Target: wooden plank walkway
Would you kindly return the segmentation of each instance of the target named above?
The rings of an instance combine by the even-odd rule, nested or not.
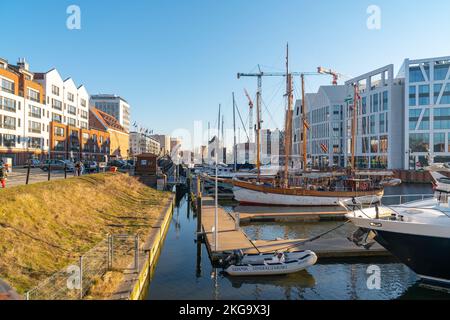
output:
[[[271,241],[265,240],[257,240],[252,242],[244,232],[240,228],[236,228],[236,222],[232,215],[219,206],[218,211],[218,247],[215,246],[213,229],[215,212],[214,199],[211,197],[204,197],[202,201],[202,227],[205,234],[205,241],[211,257],[214,262],[225,256],[229,252],[240,249],[248,253],[267,252],[271,252],[285,248],[301,241],[303,239],[280,240],[275,240]],[[357,247],[346,239],[340,238],[335,239],[322,239],[297,247],[301,250],[313,250],[321,259],[330,258],[351,258],[360,257],[391,256],[386,250],[377,244],[369,250]]]

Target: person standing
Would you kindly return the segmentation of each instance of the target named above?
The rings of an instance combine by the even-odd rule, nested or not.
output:
[[[0,180],[1,186],[2,188],[6,188],[6,183],[8,174],[8,170],[6,166],[4,165],[3,161],[0,161]]]

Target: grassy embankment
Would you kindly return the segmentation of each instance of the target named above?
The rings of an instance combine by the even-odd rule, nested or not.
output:
[[[111,174],[107,173],[16,187],[10,189],[0,190],[0,278],[8,282],[21,294],[27,291],[52,274],[64,268],[105,238],[107,234],[134,234],[140,231],[142,238],[151,228],[152,222],[166,205],[170,194],[156,191],[123,174]],[[110,272],[94,287],[93,297],[108,297],[108,290],[113,291],[121,276]]]

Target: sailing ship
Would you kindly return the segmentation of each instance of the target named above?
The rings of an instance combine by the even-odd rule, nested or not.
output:
[[[293,95],[293,73],[289,73],[289,50],[287,46],[286,67],[286,94],[288,102],[285,118],[285,153],[284,170],[270,182],[261,180],[259,172],[260,168],[260,153],[261,109],[261,83],[260,78],[266,74],[261,73],[258,78],[256,139],[257,153],[257,165],[258,175],[256,179],[244,181],[237,178],[232,179],[234,198],[242,204],[272,205],[279,206],[337,206],[341,200],[355,199],[361,203],[369,204],[379,202],[384,194],[383,185],[379,183],[375,184],[370,178],[362,179],[355,175],[356,167],[355,159],[357,114],[358,103],[360,99],[358,85],[354,85],[352,137],[351,144],[352,155],[351,162],[351,171],[345,176],[338,177],[331,173],[326,173],[317,179],[310,177],[314,172],[307,172],[307,138],[309,127],[307,115],[305,96],[305,74],[301,73],[302,89],[303,157],[303,173],[294,179],[290,176],[289,165],[291,159],[292,139]]]

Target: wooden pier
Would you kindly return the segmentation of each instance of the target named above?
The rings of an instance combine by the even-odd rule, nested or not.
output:
[[[224,257],[234,250],[242,250],[247,253],[271,252],[289,247],[303,240],[302,239],[280,240],[261,240],[251,241],[242,229],[238,225],[233,215],[227,212],[222,207],[218,206],[218,239],[217,247],[214,241],[216,235],[212,232],[215,221],[215,210],[214,199],[210,197],[205,197],[202,199],[201,220],[201,227],[205,236],[205,240],[211,259],[215,262]],[[391,256],[384,248],[376,244],[369,250],[357,247],[346,239],[340,238],[335,239],[322,239],[302,245],[298,245],[295,249],[304,250],[312,250],[318,255],[319,259],[331,259]]]

